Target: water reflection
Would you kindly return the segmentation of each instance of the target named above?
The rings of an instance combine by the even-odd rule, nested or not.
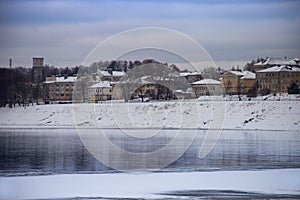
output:
[[[82,144],[75,130],[70,129],[26,130],[1,130],[0,131],[0,175],[19,174],[68,173],[95,173],[112,172],[112,170],[95,159],[85,148]],[[272,168],[300,168],[300,140],[299,133],[293,132],[249,131],[251,132],[233,131],[224,131],[213,150],[203,159],[198,158],[199,149],[206,131],[199,131],[196,138],[190,147],[178,160],[162,170],[171,171],[201,170],[222,169],[249,169]],[[155,137],[148,141],[144,139],[133,140],[125,136],[119,130],[109,130],[109,137],[115,144],[119,145],[123,148],[132,151],[151,151],[159,148],[170,141],[175,130],[166,130],[159,136]]]

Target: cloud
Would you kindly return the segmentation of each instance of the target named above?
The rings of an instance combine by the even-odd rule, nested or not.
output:
[[[242,3],[235,1],[204,1],[200,3],[196,1],[183,2],[179,1],[95,1],[0,1],[0,65],[5,66],[8,62],[8,58],[13,57],[14,64],[31,66],[31,57],[36,55],[45,56],[47,62],[54,65],[63,66],[79,65],[88,53],[99,43],[112,35],[128,29],[147,26],[165,27],[186,33],[206,48],[216,62],[227,63],[253,59],[259,56],[282,56],[299,57],[300,53],[300,31],[297,25],[300,24],[300,15],[298,11],[300,3],[296,1],[246,1]],[[135,41],[136,37],[122,42],[122,46]],[[183,47],[186,52],[190,50]]]

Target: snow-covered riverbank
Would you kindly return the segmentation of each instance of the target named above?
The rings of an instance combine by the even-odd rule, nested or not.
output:
[[[198,128],[209,129],[216,118],[221,117],[220,126],[216,128],[230,129],[271,130],[300,130],[300,101],[208,101],[198,101],[171,102],[125,103],[118,103],[80,104],[67,104],[37,105],[26,107],[0,108],[0,127],[77,127],[125,128]]]
[[[95,198],[99,197],[106,198],[137,198],[156,199],[169,197],[173,199],[180,197],[188,197],[190,192],[210,191],[209,196],[211,197],[218,191],[227,191],[224,197],[228,197],[230,192],[238,194],[240,192],[245,198],[245,195],[256,198],[264,194],[273,195],[275,196],[267,196],[271,199],[281,194],[294,195],[299,195],[300,179],[300,169],[279,169],[275,170],[247,171],[226,171],[204,172],[161,173],[126,173],[104,174],[80,174],[37,176],[11,177],[0,177],[0,199],[40,199],[71,198],[78,197]],[[185,195],[180,196],[180,192]],[[190,197],[194,197],[191,192]],[[295,199],[300,196],[294,196]],[[255,197],[254,194],[259,195]]]

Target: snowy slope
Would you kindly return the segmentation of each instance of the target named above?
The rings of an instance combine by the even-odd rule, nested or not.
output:
[[[120,103],[116,102],[110,103],[88,104],[66,104],[38,105],[26,107],[4,108],[0,108],[0,126],[4,127],[7,126],[29,126],[56,127],[60,126],[65,127],[83,127],[122,128],[201,128],[248,129],[275,130],[300,130],[300,101],[206,101],[196,100],[198,101],[168,102],[130,103]],[[219,120],[217,125],[213,124]]]

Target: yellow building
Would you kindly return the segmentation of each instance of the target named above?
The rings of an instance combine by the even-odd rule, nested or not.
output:
[[[276,94],[277,93],[286,93],[288,92],[288,88],[293,82],[297,84],[299,87],[300,81],[300,68],[298,67],[279,66],[275,66],[267,69],[261,70],[257,72],[257,76],[258,86],[259,92],[272,93]]]
[[[226,91],[226,94],[234,95],[237,94],[247,94],[250,89],[252,88],[256,81],[256,75],[253,73],[249,71],[228,71],[221,76],[221,81]]]
[[[52,103],[67,102],[71,102],[72,100],[72,94],[77,77],[57,77],[53,76],[51,77],[47,77],[45,82],[44,83],[44,88],[45,96],[44,94],[45,103]]]

